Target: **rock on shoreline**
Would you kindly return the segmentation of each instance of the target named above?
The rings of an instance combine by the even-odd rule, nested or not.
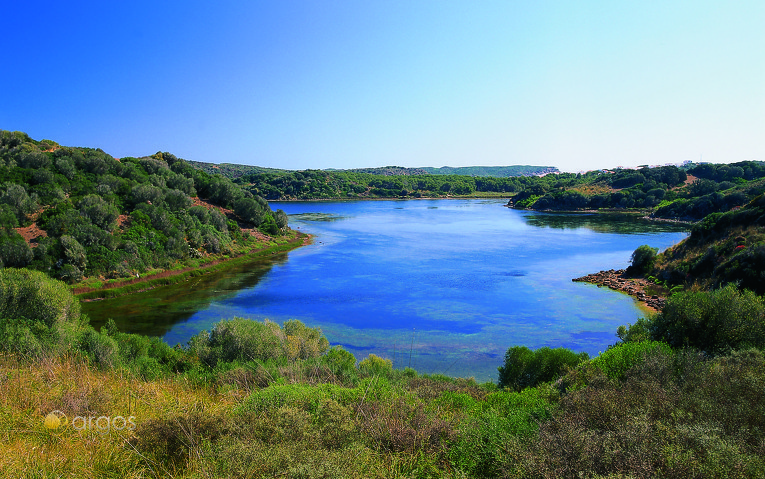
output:
[[[656,295],[649,295],[645,293],[646,287],[653,284],[642,278],[627,278],[625,269],[615,270],[611,269],[577,278],[571,280],[575,282],[585,282],[595,284],[600,287],[605,286],[611,289],[626,293],[645,303],[650,308],[659,311],[665,306],[666,299]]]

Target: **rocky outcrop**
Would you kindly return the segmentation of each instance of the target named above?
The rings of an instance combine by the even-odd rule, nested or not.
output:
[[[660,310],[665,306],[666,299],[657,295],[648,295],[645,291],[648,286],[653,284],[642,278],[635,278],[627,277],[624,269],[616,270],[612,269],[572,279],[575,282],[585,282],[607,287],[611,289],[626,293],[645,303],[649,307],[655,310]]]

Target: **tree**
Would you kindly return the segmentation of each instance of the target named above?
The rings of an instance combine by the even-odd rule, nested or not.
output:
[[[658,248],[653,248],[647,245],[641,245],[631,254],[631,261],[630,272],[640,274],[647,272],[653,265],[655,261],[658,252]]]
[[[110,231],[116,226],[115,222],[119,215],[118,209],[113,205],[105,201],[98,195],[93,194],[83,197],[79,204],[79,209],[82,216],[89,218],[92,223],[102,229]]]
[[[283,210],[279,209],[278,208],[274,214],[274,218],[278,227],[278,228],[282,229],[286,227],[288,224],[288,219],[287,215]]]
[[[60,240],[66,259],[67,263],[72,265],[82,270],[84,270],[87,265],[87,259],[85,250],[79,242],[74,237],[67,235],[63,235]]]
[[[33,260],[33,252],[24,239],[16,232],[12,230],[0,230],[0,267],[25,267]]]
[[[266,212],[254,198],[241,198],[234,203],[234,213],[243,220],[256,226],[260,226],[264,219]]]

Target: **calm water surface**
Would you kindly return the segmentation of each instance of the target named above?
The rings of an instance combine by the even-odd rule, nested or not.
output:
[[[149,292],[85,305],[95,325],[112,316],[123,330],[161,336],[170,344],[185,343],[191,336],[223,319],[237,316],[281,322],[293,318],[322,329],[332,344],[341,344],[361,359],[371,352],[392,359],[396,367],[412,366],[422,372],[475,377],[479,380],[494,380],[505,350],[512,345],[565,347],[595,355],[614,342],[617,326],[634,321],[643,314],[632,297],[570,279],[603,269],[627,267],[632,250],[645,243],[662,249],[675,244],[687,235],[680,226],[636,220],[632,217],[579,214],[548,214],[507,209],[500,200],[408,200],[404,201],[299,202],[274,204],[289,214],[291,227],[316,235],[314,244],[232,271]]]

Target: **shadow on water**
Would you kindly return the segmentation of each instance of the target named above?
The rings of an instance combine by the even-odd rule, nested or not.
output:
[[[603,213],[543,213],[535,212],[523,216],[524,221],[529,225],[541,228],[564,229],[578,229],[585,228],[595,232],[623,234],[639,234],[663,232],[683,232],[688,230],[688,225],[653,221],[641,218],[634,215],[615,213],[611,214]]]
[[[181,283],[155,288],[147,291],[99,301],[82,303],[83,312],[89,316],[91,325],[98,329],[110,318],[114,320],[120,331],[162,337],[176,324],[185,321],[198,311],[208,306],[214,301],[224,300],[233,297],[241,290],[255,286],[275,265],[286,264],[288,253],[281,253],[266,259],[259,259],[253,262],[206,274]]]
[[[298,214],[293,214],[289,215],[290,220],[303,221],[318,221],[329,222],[342,220],[347,219],[347,216],[338,215],[329,213],[302,213]]]

